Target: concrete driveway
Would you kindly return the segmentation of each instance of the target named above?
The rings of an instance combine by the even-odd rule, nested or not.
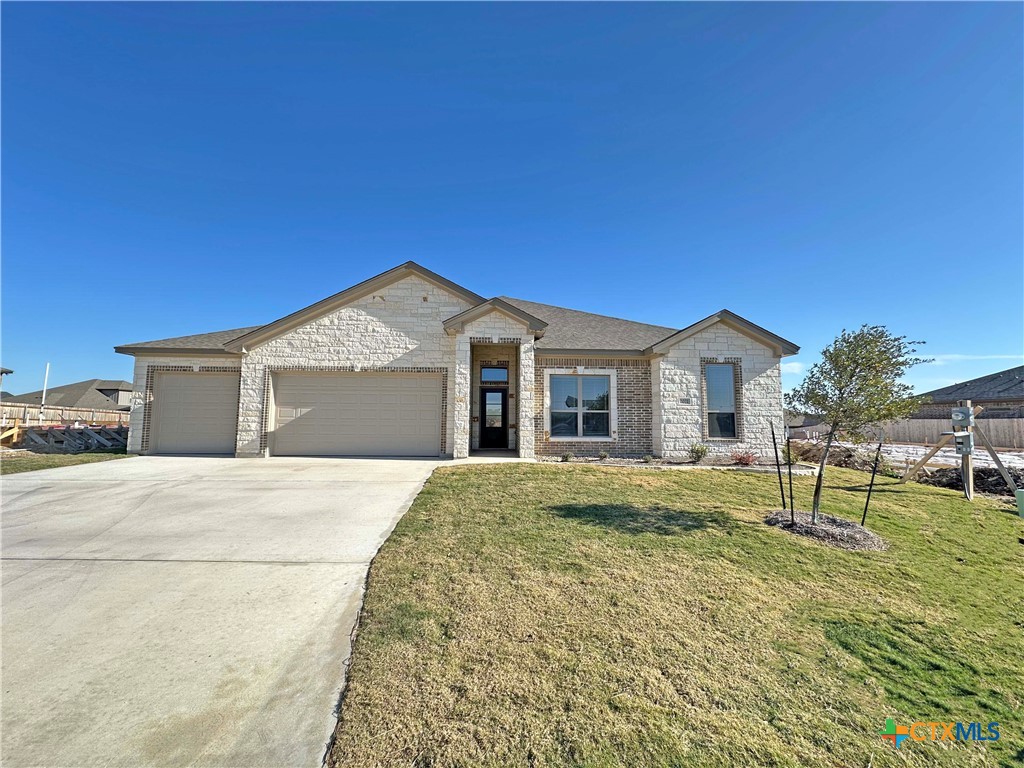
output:
[[[335,713],[368,564],[438,462],[426,460],[242,459],[144,457],[8,476],[2,479],[2,764],[7,768],[26,766],[319,766],[335,723]]]

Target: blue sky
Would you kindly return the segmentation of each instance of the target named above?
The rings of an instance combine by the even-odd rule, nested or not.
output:
[[[787,388],[840,330],[874,322],[920,340],[939,363],[916,368],[909,378],[921,391],[1019,364],[1024,346],[1023,7],[1019,4],[395,4],[2,4],[2,364],[17,371],[4,387],[16,393],[39,388],[47,360],[53,385],[92,377],[130,378],[132,360],[111,352],[120,343],[266,323],[411,258],[483,295],[503,294],[678,327],[726,307],[803,346],[786,367]]]

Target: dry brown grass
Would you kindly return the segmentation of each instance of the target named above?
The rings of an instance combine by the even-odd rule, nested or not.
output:
[[[129,456],[123,451],[110,451],[74,454],[46,454],[20,450],[16,451],[3,451],[0,455],[0,474],[10,474],[96,462],[127,458]]]
[[[987,765],[1012,759],[1023,746],[1019,731],[1024,674],[1011,613],[1024,605],[1024,574],[1016,541],[1024,526],[985,500],[970,506],[949,492],[882,481],[869,523],[894,544],[888,552],[843,552],[763,525],[765,510],[777,505],[774,477],[708,472],[662,472],[577,466],[508,465],[439,470],[374,562],[343,711],[330,761],[333,766],[778,766]],[[1004,721],[1004,741],[988,746],[915,744],[895,752],[876,736],[886,717]],[[831,513],[857,517],[864,491],[837,487],[862,482],[861,473],[830,469],[827,507]],[[954,584],[973,599],[958,605],[935,588]],[[809,497],[811,478],[799,478],[798,493]],[[998,586],[998,604],[984,597]]]

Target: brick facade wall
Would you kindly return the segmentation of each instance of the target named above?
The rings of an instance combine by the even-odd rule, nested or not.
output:
[[[638,358],[609,359],[603,358],[588,358],[542,357],[538,354],[535,360],[534,392],[534,447],[537,455],[559,456],[569,451],[577,456],[597,456],[601,451],[617,457],[637,457],[653,454],[652,433],[652,394],[650,361]],[[617,433],[614,439],[595,441],[550,439],[545,432],[545,370],[581,368],[584,374],[590,369],[614,369],[616,382]]]

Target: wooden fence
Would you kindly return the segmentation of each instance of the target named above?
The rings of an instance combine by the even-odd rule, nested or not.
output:
[[[128,424],[128,411],[76,408],[63,408],[59,406],[45,406],[41,419],[40,414],[41,407],[37,404],[4,403],[0,404],[0,425],[8,425],[16,420],[25,425],[52,425],[71,424],[77,421],[82,423],[111,425]]]
[[[891,422],[885,426],[885,437],[890,442],[933,445],[941,439],[942,433],[952,431],[951,419],[909,419],[898,422]],[[977,422],[995,448],[1007,449],[1024,449],[1024,418],[997,418],[989,419],[979,418]]]

